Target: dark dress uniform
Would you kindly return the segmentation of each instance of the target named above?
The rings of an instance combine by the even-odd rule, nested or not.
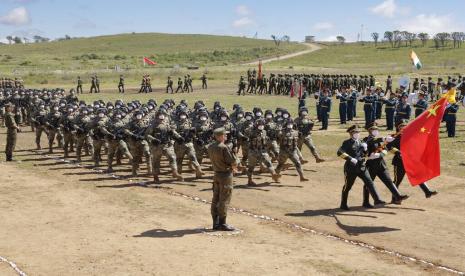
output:
[[[17,137],[17,133],[19,129],[16,123],[14,118],[14,114],[11,112],[6,112],[5,117],[5,126],[7,129],[6,145],[5,149],[6,161],[12,161],[13,154],[16,144]]]
[[[233,168],[237,166],[236,157],[231,149],[223,143],[216,141],[208,145],[208,154],[211,161],[214,172],[213,181],[213,196],[211,204],[211,213],[213,221],[213,229],[218,230],[235,230],[226,224],[227,212],[232,197],[233,185]],[[223,128],[222,130],[215,130],[215,134],[219,134],[221,132],[225,132]]]
[[[459,106],[457,103],[453,103],[455,104],[448,105],[446,109],[444,118],[446,122],[446,126],[448,135],[448,137],[455,137],[456,121],[456,114],[459,108]]]
[[[395,122],[397,124],[403,120],[403,119],[408,120],[410,119],[411,113],[411,106],[407,103],[402,103],[403,102],[399,101],[396,107]]]
[[[386,163],[383,157],[387,155],[387,151],[383,147],[384,143],[382,138],[376,138],[370,135],[362,140],[367,143],[368,153],[367,151],[368,159],[366,165],[368,169],[370,177],[374,181],[377,176],[389,190],[392,194],[394,201],[393,203],[399,204],[402,200],[407,198],[409,196],[402,196],[397,188],[394,184],[389,174]],[[369,191],[365,185],[363,196],[363,206],[370,206],[369,199]]]
[[[356,91],[352,91],[349,96],[347,102],[348,107],[347,110],[347,119],[348,121],[352,121],[355,116],[356,118],[356,111],[357,97],[357,93]]]
[[[380,95],[375,95],[375,118],[377,119],[381,119],[382,113],[383,100],[382,99]]]
[[[404,166],[402,161],[401,148],[401,134],[398,134],[392,142],[388,143],[386,147],[389,151],[393,152],[395,155],[392,161],[392,163],[394,167],[394,182],[397,188],[398,188],[402,181],[405,175],[405,171]],[[435,191],[431,191],[427,185],[425,184],[427,183],[423,183],[419,185],[422,190],[427,198],[432,197],[430,196],[434,195],[438,193]]]
[[[327,96],[322,96],[320,99],[320,105],[319,103],[320,110],[320,114],[322,123],[322,127],[321,130],[327,130],[328,126],[329,115],[331,111],[331,98],[330,98]]]
[[[375,204],[380,204],[385,203],[380,200],[378,193],[370,176],[368,170],[366,166],[364,157],[366,153],[365,149],[362,145],[361,141],[350,138],[344,141],[341,147],[337,150],[337,155],[346,160],[344,167],[345,180],[345,184],[342,191],[341,202],[340,208],[345,210],[349,210],[347,203],[349,192],[352,187],[354,183],[356,178],[359,177],[364,183],[365,187],[369,192],[373,198]],[[358,162],[355,164],[350,161],[354,158]]]
[[[428,108],[428,104],[426,100],[424,99],[419,99],[415,105],[414,104],[415,110],[415,118],[419,116]]]
[[[384,100],[386,117],[386,122],[387,130],[393,130],[394,128],[394,120],[395,110],[397,103],[397,99],[395,98],[389,98],[391,99]]]
[[[119,80],[118,89],[120,94],[121,93],[125,93],[124,84],[124,78],[122,75]]]
[[[365,123],[365,125],[366,128],[370,125],[375,121],[375,105],[374,107],[375,101],[375,97],[372,95],[367,95],[360,99],[361,102],[364,102]]]
[[[336,95],[336,98],[340,100],[339,105],[340,124],[346,124],[347,118],[348,105],[347,104],[349,96],[345,93],[341,94]]]

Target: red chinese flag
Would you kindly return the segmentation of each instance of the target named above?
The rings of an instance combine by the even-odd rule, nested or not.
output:
[[[261,80],[262,78],[262,62],[263,61],[259,60],[258,69],[258,80]]]
[[[294,89],[295,83],[293,83],[291,84],[290,97],[294,97]]]
[[[302,97],[303,89],[303,85],[301,84],[300,83],[299,90],[299,96],[298,96],[300,100]]]
[[[154,65],[158,64],[154,61],[153,61],[146,57],[143,57],[143,63],[145,64]]]
[[[439,134],[439,128],[447,103],[447,98],[441,98],[418,117],[407,125],[402,131],[401,142],[401,148],[403,164],[409,180],[412,186],[418,185],[435,177],[440,175],[440,157]]]

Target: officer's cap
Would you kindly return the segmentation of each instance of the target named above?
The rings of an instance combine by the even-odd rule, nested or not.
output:
[[[216,128],[213,132],[215,136],[218,136],[223,135],[229,133],[225,128],[221,127],[222,128]]]
[[[354,125],[350,126],[347,130],[348,133],[353,133],[360,132],[360,129],[358,125]]]

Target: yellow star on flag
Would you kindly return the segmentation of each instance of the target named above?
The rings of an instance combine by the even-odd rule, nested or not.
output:
[[[419,130],[423,133],[426,131],[426,128],[423,127]]]
[[[437,110],[440,106],[436,104],[437,105],[434,105],[426,111],[430,113],[427,116],[428,119],[431,115],[436,116],[437,114],[436,112]]]

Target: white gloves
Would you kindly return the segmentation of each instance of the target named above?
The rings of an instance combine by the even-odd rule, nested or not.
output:
[[[354,158],[351,158],[350,160],[351,164],[352,162],[355,166],[358,162],[358,160]]]
[[[361,146],[365,149],[363,150],[367,151],[367,143],[361,143]]]
[[[376,159],[381,157],[381,154],[379,153],[373,153],[367,158],[370,160]]]
[[[389,143],[395,140],[395,138],[391,136],[387,136],[385,139],[385,141]]]

